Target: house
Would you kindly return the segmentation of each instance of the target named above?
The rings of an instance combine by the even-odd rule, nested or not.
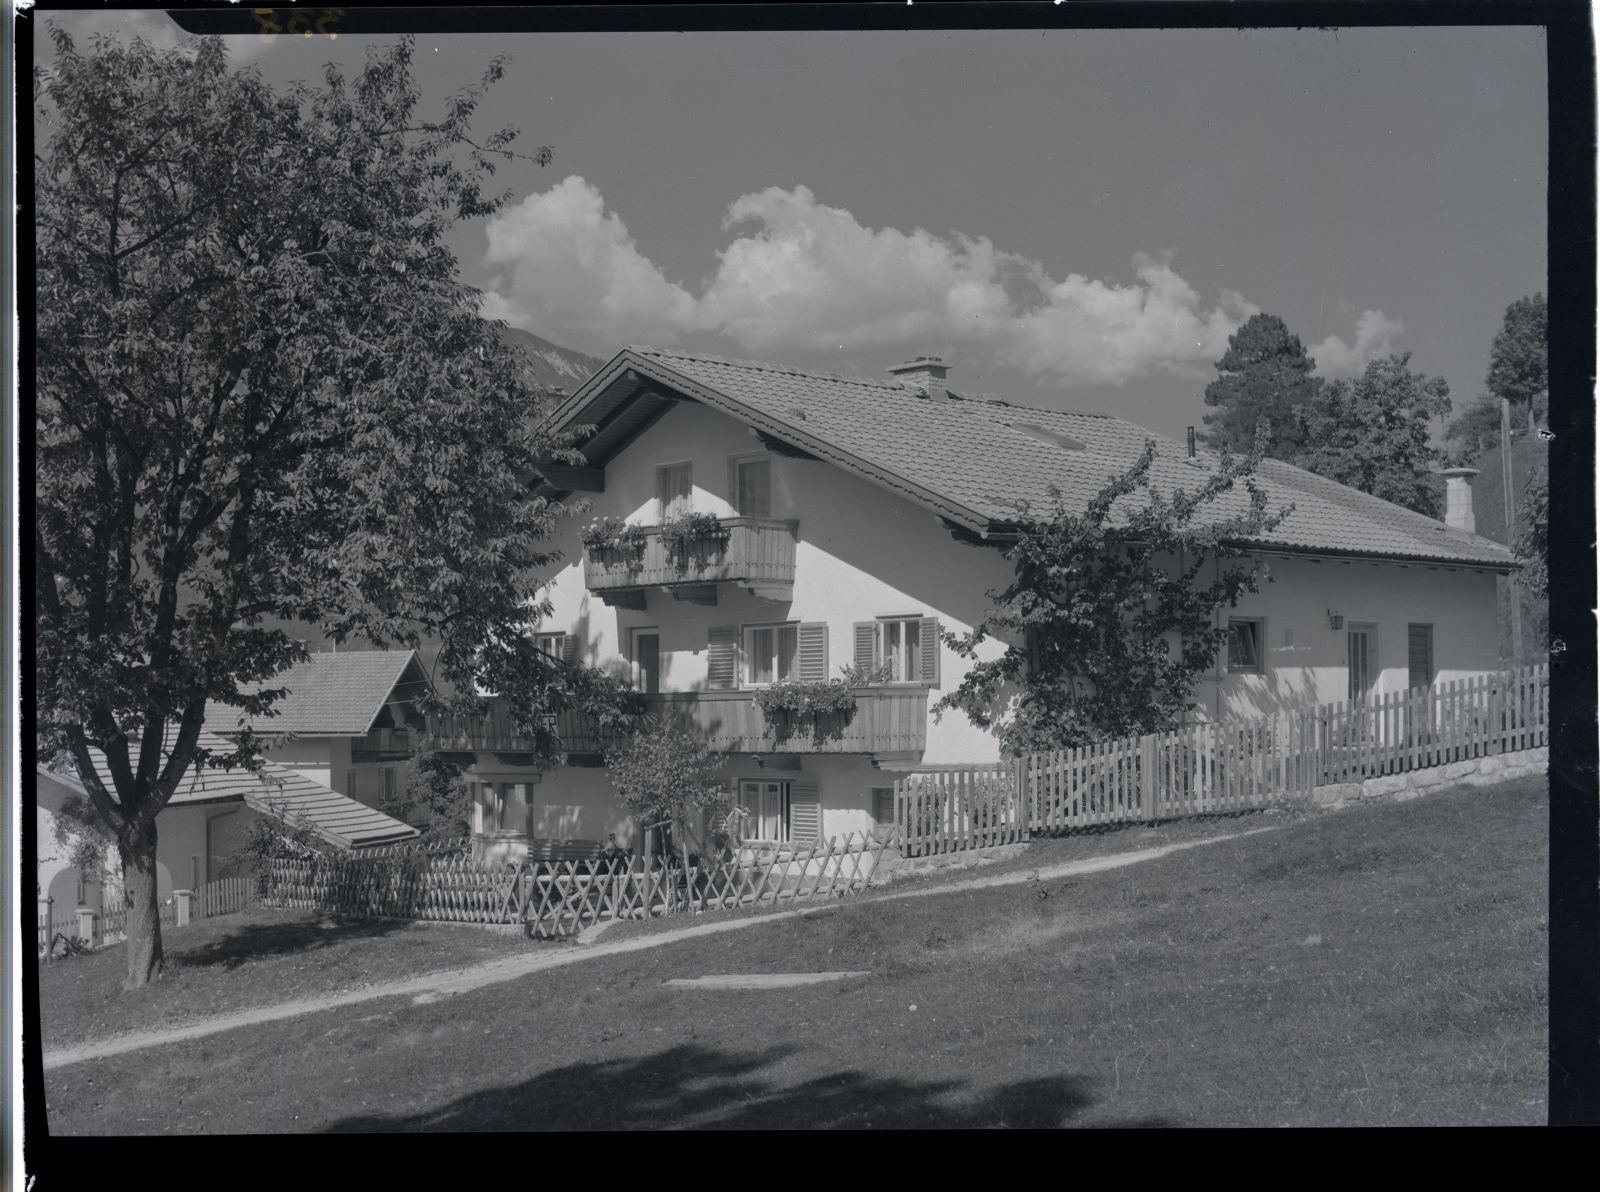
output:
[[[642,348],[623,349],[552,414],[554,427],[593,427],[579,443],[586,464],[544,466],[542,495],[590,502],[590,515],[645,528],[642,548],[584,549],[579,517],[567,524],[562,567],[553,577],[543,648],[627,675],[650,703],[698,727],[728,758],[723,777],[756,817],[756,836],[787,841],[868,829],[887,821],[897,773],[998,760],[997,741],[956,713],[936,719],[929,709],[970,665],[939,641],[938,630],[970,630],[1010,573],[999,549],[1016,530],[1016,501],[1047,505],[1049,485],[1082,504],[1155,441],[1154,487],[1194,489],[1217,458],[1109,415],[1045,410],[951,389],[943,361],[925,357],[891,370],[889,381],[810,374],[774,365]],[[1452,515],[1441,523],[1277,461],[1267,460],[1257,474],[1273,505],[1295,509],[1272,533],[1248,544],[1270,567],[1272,582],[1228,612],[1229,647],[1195,697],[1207,717],[1232,718],[1447,681],[1496,669],[1495,577],[1516,567],[1507,549],[1470,531],[1470,469],[1449,476]],[[606,742],[574,718],[561,726],[571,764],[543,774],[516,763],[520,742],[505,718],[492,715],[469,734],[432,744],[472,751],[477,852],[488,858],[517,858],[534,842],[631,838],[632,826],[601,765]],[[892,681],[854,690],[854,710],[831,732],[779,735],[752,699],[755,689],[781,679],[838,679],[844,664],[887,668]],[[673,541],[661,524],[688,511],[719,519],[719,541]],[[1242,492],[1218,502],[1219,515],[1243,506]],[[979,657],[997,657],[1004,645],[989,641]]]
[[[407,649],[317,652],[257,687],[287,691],[272,706],[272,715],[247,717],[236,707],[208,702],[205,723],[208,731],[231,736],[247,725],[262,739],[265,757],[322,786],[331,788],[369,807],[378,807],[404,785],[409,748],[406,730],[425,724],[416,707],[417,698],[430,688],[415,652]]]
[[[175,889],[193,889],[234,872],[232,858],[251,819],[267,813],[305,824],[321,839],[340,848],[361,848],[401,842],[417,836],[416,829],[341,794],[290,767],[267,760],[259,774],[239,768],[194,768],[156,818],[158,896],[165,901]],[[58,906],[89,906],[101,911],[114,896],[71,863],[71,846],[58,842],[57,823],[63,820],[62,809],[72,799],[88,802],[84,785],[69,768],[54,770],[37,768],[35,792],[39,897],[54,897]],[[103,785],[112,790],[109,767],[99,751],[90,751]],[[200,743],[210,750],[227,751],[227,740],[203,731]],[[120,861],[113,855],[108,863],[107,886],[120,886]],[[137,746],[130,748],[130,760],[137,766]],[[73,832],[70,816],[64,820],[69,834]]]

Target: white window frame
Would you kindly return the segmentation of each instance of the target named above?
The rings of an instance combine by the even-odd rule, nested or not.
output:
[[[657,662],[659,683],[663,653],[661,649],[661,631],[659,626],[639,626],[629,628],[629,655],[631,683],[634,689],[641,693],[645,692],[644,677],[638,640],[640,636],[654,634],[657,640]]]
[[[683,468],[688,470],[688,483],[683,512],[693,511],[694,482],[693,465],[691,460],[661,462],[655,466],[655,498],[657,509],[656,524],[664,524],[668,518],[669,508],[669,501],[664,495],[664,475],[669,469]]]
[[[751,820],[746,822],[754,830],[746,831],[745,836],[750,840],[772,841],[782,844],[789,842],[791,832],[790,819],[792,781],[764,778],[740,778],[738,788],[738,804],[751,812]],[[767,785],[778,786],[777,796],[780,802],[778,817],[778,831],[775,837],[763,833],[759,792],[757,799],[747,801],[746,789],[752,786],[759,788]]]
[[[536,648],[542,653],[554,658],[559,659],[564,656],[564,640],[567,635],[563,633],[539,632],[536,636]]]
[[[1229,639],[1224,645],[1227,661],[1227,673],[1232,674],[1265,674],[1266,670],[1265,656],[1267,637],[1267,623],[1265,617],[1230,616],[1228,620]],[[1254,665],[1248,666],[1234,664],[1232,656],[1232,632],[1235,625],[1255,625],[1255,648],[1256,660]]]
[[[774,457],[770,452],[759,452],[735,455],[730,457],[730,475],[729,504],[737,516],[764,517],[774,517],[773,489]],[[767,512],[763,514],[752,513],[744,508],[740,500],[740,470],[745,464],[766,463],[768,467],[768,478],[766,498]]]
[[[741,689],[757,689],[771,686],[778,682],[794,681],[798,678],[799,666],[799,646],[798,631],[801,623],[796,621],[752,623],[740,625],[738,643],[738,664]],[[781,636],[774,634],[774,651],[771,660],[774,679],[769,682],[757,682],[754,678],[753,634],[762,629],[782,630],[787,629],[793,631],[795,646],[789,676],[785,679],[778,677],[778,643]]]
[[[905,665],[902,673],[896,673],[890,681],[897,683],[921,683],[925,681],[921,675],[922,663],[921,622],[925,619],[925,614],[905,614],[877,618],[874,633],[874,667],[881,667],[889,661],[888,641],[889,633],[888,626],[913,624],[918,630],[919,640],[914,652],[908,645],[904,646]],[[904,643],[906,632],[903,627],[900,632]],[[913,669],[917,674],[912,677]]]

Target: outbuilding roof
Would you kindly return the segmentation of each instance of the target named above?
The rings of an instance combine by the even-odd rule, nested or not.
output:
[[[258,813],[273,815],[292,824],[303,820],[319,837],[339,847],[354,848],[398,842],[418,836],[417,829],[331,789],[277,763],[265,760],[259,774],[239,768],[214,769],[195,766],[176,789],[167,807],[242,801]],[[90,752],[102,784],[116,799],[109,764],[97,749]],[[203,730],[199,742],[204,747],[224,754],[233,748],[230,742]],[[130,763],[137,766],[138,746],[130,744]]]
[[[1155,491],[1195,490],[1219,461],[1215,454],[1200,450],[1191,462],[1186,445],[1111,415],[1039,408],[951,390],[943,402],[903,383],[802,372],[776,365],[632,346],[614,357],[552,415],[555,426],[594,425],[599,429],[581,446],[591,465],[602,466],[680,396],[697,400],[743,421],[771,439],[821,459],[922,504],[956,525],[977,533],[1002,533],[1018,520],[1017,502],[1048,509],[1052,485],[1070,505],[1086,506],[1112,476],[1128,470],[1149,440],[1156,444],[1150,482]],[[1256,475],[1273,511],[1291,503],[1295,508],[1276,529],[1249,542],[1289,552],[1430,561],[1511,570],[1517,564],[1504,546],[1276,460],[1264,460]],[[1237,489],[1212,506],[1220,518],[1246,510],[1248,495]]]
[[[213,732],[232,733],[248,723],[257,734],[290,734],[306,737],[347,737],[367,734],[387,702],[410,700],[420,694],[427,684],[412,650],[317,652],[267,681],[255,686],[255,690],[284,688],[288,692],[273,705],[273,715],[248,717],[237,707],[210,701],[206,710],[206,727]]]

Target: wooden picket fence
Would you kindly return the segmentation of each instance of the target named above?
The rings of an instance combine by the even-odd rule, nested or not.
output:
[[[212,917],[240,912],[258,901],[257,884],[252,877],[232,877],[212,881],[202,886],[196,893],[195,913],[201,917]]]
[[[399,849],[375,857],[353,854],[275,860],[269,870],[267,901],[284,907],[324,909],[342,914],[498,925],[522,925],[528,934],[541,938],[566,937],[601,919],[654,917],[850,895],[865,888],[890,837],[853,833],[808,845],[770,845],[742,848],[728,860],[689,867],[658,857],[527,862],[492,866],[476,863],[457,848],[437,853]]]
[[[1258,719],[1192,725],[1172,732],[1119,739],[1068,750],[1033,754],[998,764],[907,775],[895,783],[895,821],[909,857],[1026,841],[1029,837],[1112,824],[1251,810],[1310,794],[1315,788],[1547,746],[1549,735],[1549,680],[1547,663],[1502,673],[1284,712]]]

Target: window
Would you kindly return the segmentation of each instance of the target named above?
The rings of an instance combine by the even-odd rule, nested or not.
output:
[[[562,658],[564,652],[563,643],[566,635],[557,633],[541,633],[536,636],[536,646],[540,652],[554,658]]]
[[[798,623],[745,627],[743,644],[746,663],[746,686],[766,686],[778,682],[790,681],[797,677],[798,659]]]
[[[358,771],[354,769],[347,769],[345,776],[345,793],[352,798],[356,798],[358,787]]]
[[[654,628],[632,630],[633,681],[636,690],[651,694],[660,692],[660,641],[659,630]]]
[[[743,781],[740,785],[740,805],[753,814],[743,832],[746,839],[783,843],[788,841],[788,784],[783,782]]]
[[[1376,678],[1375,657],[1375,625],[1350,625],[1347,634],[1347,653],[1349,676],[1348,698],[1352,701],[1363,701],[1373,690]]]
[[[657,493],[660,506],[660,521],[665,522],[690,511],[692,500],[691,464],[686,463],[658,467],[657,472]]]
[[[1264,673],[1264,667],[1262,646],[1264,641],[1264,622],[1258,619],[1248,619],[1232,618],[1228,626],[1228,669],[1230,673]]]
[[[504,826],[507,789],[510,784],[487,781],[478,784],[477,796],[474,800],[476,812],[481,831],[492,832],[501,830]]]
[[[1433,626],[1429,624],[1413,624],[1408,625],[1408,688],[1431,687],[1435,675],[1433,655]]]
[[[734,468],[735,476],[734,493],[736,510],[742,517],[771,517],[771,460],[767,456],[735,461]]]
[[[914,683],[923,681],[922,664],[921,617],[887,619],[879,621],[876,656],[878,665],[890,668],[892,682]]]
[[[894,791],[892,787],[875,787],[870,789],[871,803],[871,813],[876,825],[880,828],[892,826],[894,819]]]
[[[391,801],[395,798],[397,791],[398,779],[396,768],[392,766],[386,766],[383,770],[384,796],[386,801]]]

